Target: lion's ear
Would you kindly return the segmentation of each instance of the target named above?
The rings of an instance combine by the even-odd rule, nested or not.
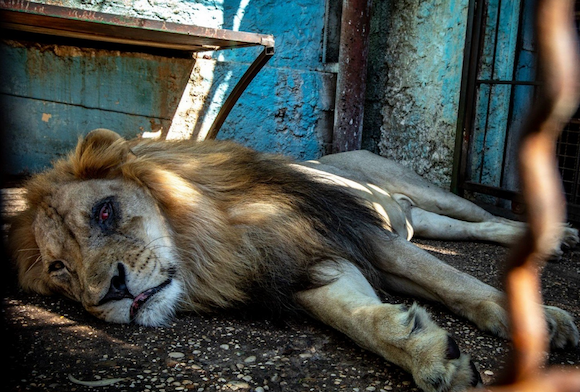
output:
[[[45,279],[45,274],[39,248],[34,235],[32,227],[34,219],[34,214],[31,210],[27,210],[11,219],[11,223],[8,241],[11,258],[15,265],[18,275],[18,280],[21,287],[26,290],[31,291],[45,295],[48,295],[52,293]]]
[[[121,136],[114,132],[106,129],[96,129],[87,134],[84,139],[80,140],[74,153],[71,158],[73,173],[79,179],[103,178],[118,174],[117,170],[121,164],[125,162],[129,153],[129,147],[126,141]]]

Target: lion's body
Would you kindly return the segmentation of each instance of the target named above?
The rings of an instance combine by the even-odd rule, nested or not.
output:
[[[88,311],[108,321],[160,325],[178,310],[204,311],[260,304],[273,309],[300,307],[348,335],[359,344],[412,372],[418,384],[425,390],[458,390],[477,382],[476,371],[444,331],[435,325],[421,308],[406,309],[381,303],[373,290],[382,287],[440,301],[480,326],[504,337],[508,334],[502,293],[450,267],[406,241],[415,233],[431,237],[489,240],[509,244],[523,232],[522,224],[496,218],[466,201],[434,187],[394,163],[368,153],[341,154],[298,165],[278,157],[262,154],[227,142],[126,142],[110,131],[97,130],[84,139],[70,158],[56,163],[54,168],[33,178],[27,185],[29,207],[14,223],[10,235],[23,288],[45,294],[60,293],[81,302]],[[552,327],[552,343],[557,346],[578,343],[578,332],[567,312],[554,308],[545,309]],[[578,240],[576,231],[566,228],[566,240],[570,246]]]

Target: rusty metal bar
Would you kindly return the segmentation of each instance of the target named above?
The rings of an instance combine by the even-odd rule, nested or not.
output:
[[[339,70],[337,80],[333,142],[333,152],[357,150],[361,147],[365,96],[366,88],[366,70],[369,46],[370,22],[370,17],[372,5],[372,0],[344,0],[343,4],[341,24],[341,39],[339,53]]]
[[[467,27],[462,76],[456,133],[454,161],[451,190],[460,196],[464,196],[464,190],[463,185],[466,180],[466,172],[470,133],[472,126],[472,119],[474,111],[476,95],[476,83],[478,71],[478,61],[482,40],[483,33],[482,28],[482,21],[484,13],[484,3],[473,0],[469,0]]]
[[[464,183],[462,188],[467,191],[477,192],[512,201],[523,202],[522,194],[519,192],[505,189],[473,182],[468,181]]]
[[[37,3],[21,0],[0,0],[0,27],[7,29],[104,42],[189,51],[195,52],[253,46],[270,46],[273,41],[273,36],[269,35],[210,28],[105,13]]]
[[[540,76],[544,84],[525,127],[520,149],[520,173],[524,198],[527,206],[529,227],[526,239],[511,259],[506,281],[512,315],[512,333],[514,340],[514,355],[516,360],[515,379],[520,380],[535,374],[545,360],[543,354],[547,347],[547,338],[543,313],[540,307],[530,302],[541,303],[539,292],[540,286],[536,268],[547,259],[555,246],[559,245],[562,225],[565,220],[565,201],[555,153],[557,139],[564,125],[575,111],[579,101],[579,79],[578,66],[580,62],[573,18],[574,2],[562,0],[543,0],[538,3],[536,26],[540,63]]]
[[[496,392],[518,391],[525,392],[569,392],[580,390],[580,372],[568,372],[552,371],[541,373],[545,361],[544,353],[548,348],[546,323],[541,305],[539,267],[546,261],[554,247],[559,245],[565,214],[565,202],[555,154],[557,139],[566,121],[571,117],[580,101],[580,80],[578,44],[573,17],[574,13],[574,0],[539,0],[537,6],[536,27],[540,64],[540,76],[544,83],[524,130],[519,153],[523,194],[528,210],[528,230],[525,237],[514,250],[509,260],[506,278],[514,361],[509,377],[510,385],[492,389]]]
[[[215,139],[221,127],[232,109],[243,92],[258,73],[274,54],[274,43],[273,40],[271,46],[266,46],[264,49],[256,59],[249,67],[233,89],[226,100],[222,105],[217,115],[208,131],[207,136],[198,138],[204,140],[211,139]]]

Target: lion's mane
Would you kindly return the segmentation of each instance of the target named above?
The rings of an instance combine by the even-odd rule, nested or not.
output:
[[[38,292],[50,293],[50,285],[34,272],[35,253],[34,238],[31,228],[36,207],[41,204],[49,189],[67,182],[119,178],[138,184],[152,196],[168,223],[179,258],[179,273],[186,286],[183,307],[187,309],[208,310],[258,302],[274,310],[292,307],[292,296],[295,292],[326,283],[329,277],[313,275],[311,266],[322,261],[345,258],[355,263],[369,278],[373,279],[376,253],[373,249],[376,237],[389,235],[373,211],[352,195],[332,185],[313,180],[308,174],[296,169],[287,159],[254,151],[230,142],[220,141],[193,142],[189,141],[125,141],[112,132],[101,131],[87,136],[69,157],[55,163],[53,169],[32,178],[26,185],[28,210],[16,219],[11,230],[11,244],[18,244],[15,254],[22,286]]]

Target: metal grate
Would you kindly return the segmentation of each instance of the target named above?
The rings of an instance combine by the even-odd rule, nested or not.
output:
[[[567,125],[563,131],[557,146],[557,154],[559,162],[559,166],[562,177],[565,194],[569,205],[569,211],[570,219],[576,221],[580,221],[580,111],[576,115]]]
[[[459,151],[456,169],[456,190],[460,194],[486,204],[520,211],[520,189],[517,168],[517,151],[522,127],[539,83],[535,80],[536,58],[536,49],[533,31],[533,20],[534,0],[471,0],[469,24],[460,110],[457,146]],[[568,206],[568,220],[580,224],[580,109],[564,129],[558,143],[557,154]],[[576,0],[576,20],[580,22],[580,0]]]
[[[564,190],[568,204],[568,217],[570,221],[580,223],[580,108],[568,124],[564,128],[557,145],[557,154],[559,162],[559,167],[563,182]],[[579,35],[580,33],[580,0],[575,1],[575,12]]]

